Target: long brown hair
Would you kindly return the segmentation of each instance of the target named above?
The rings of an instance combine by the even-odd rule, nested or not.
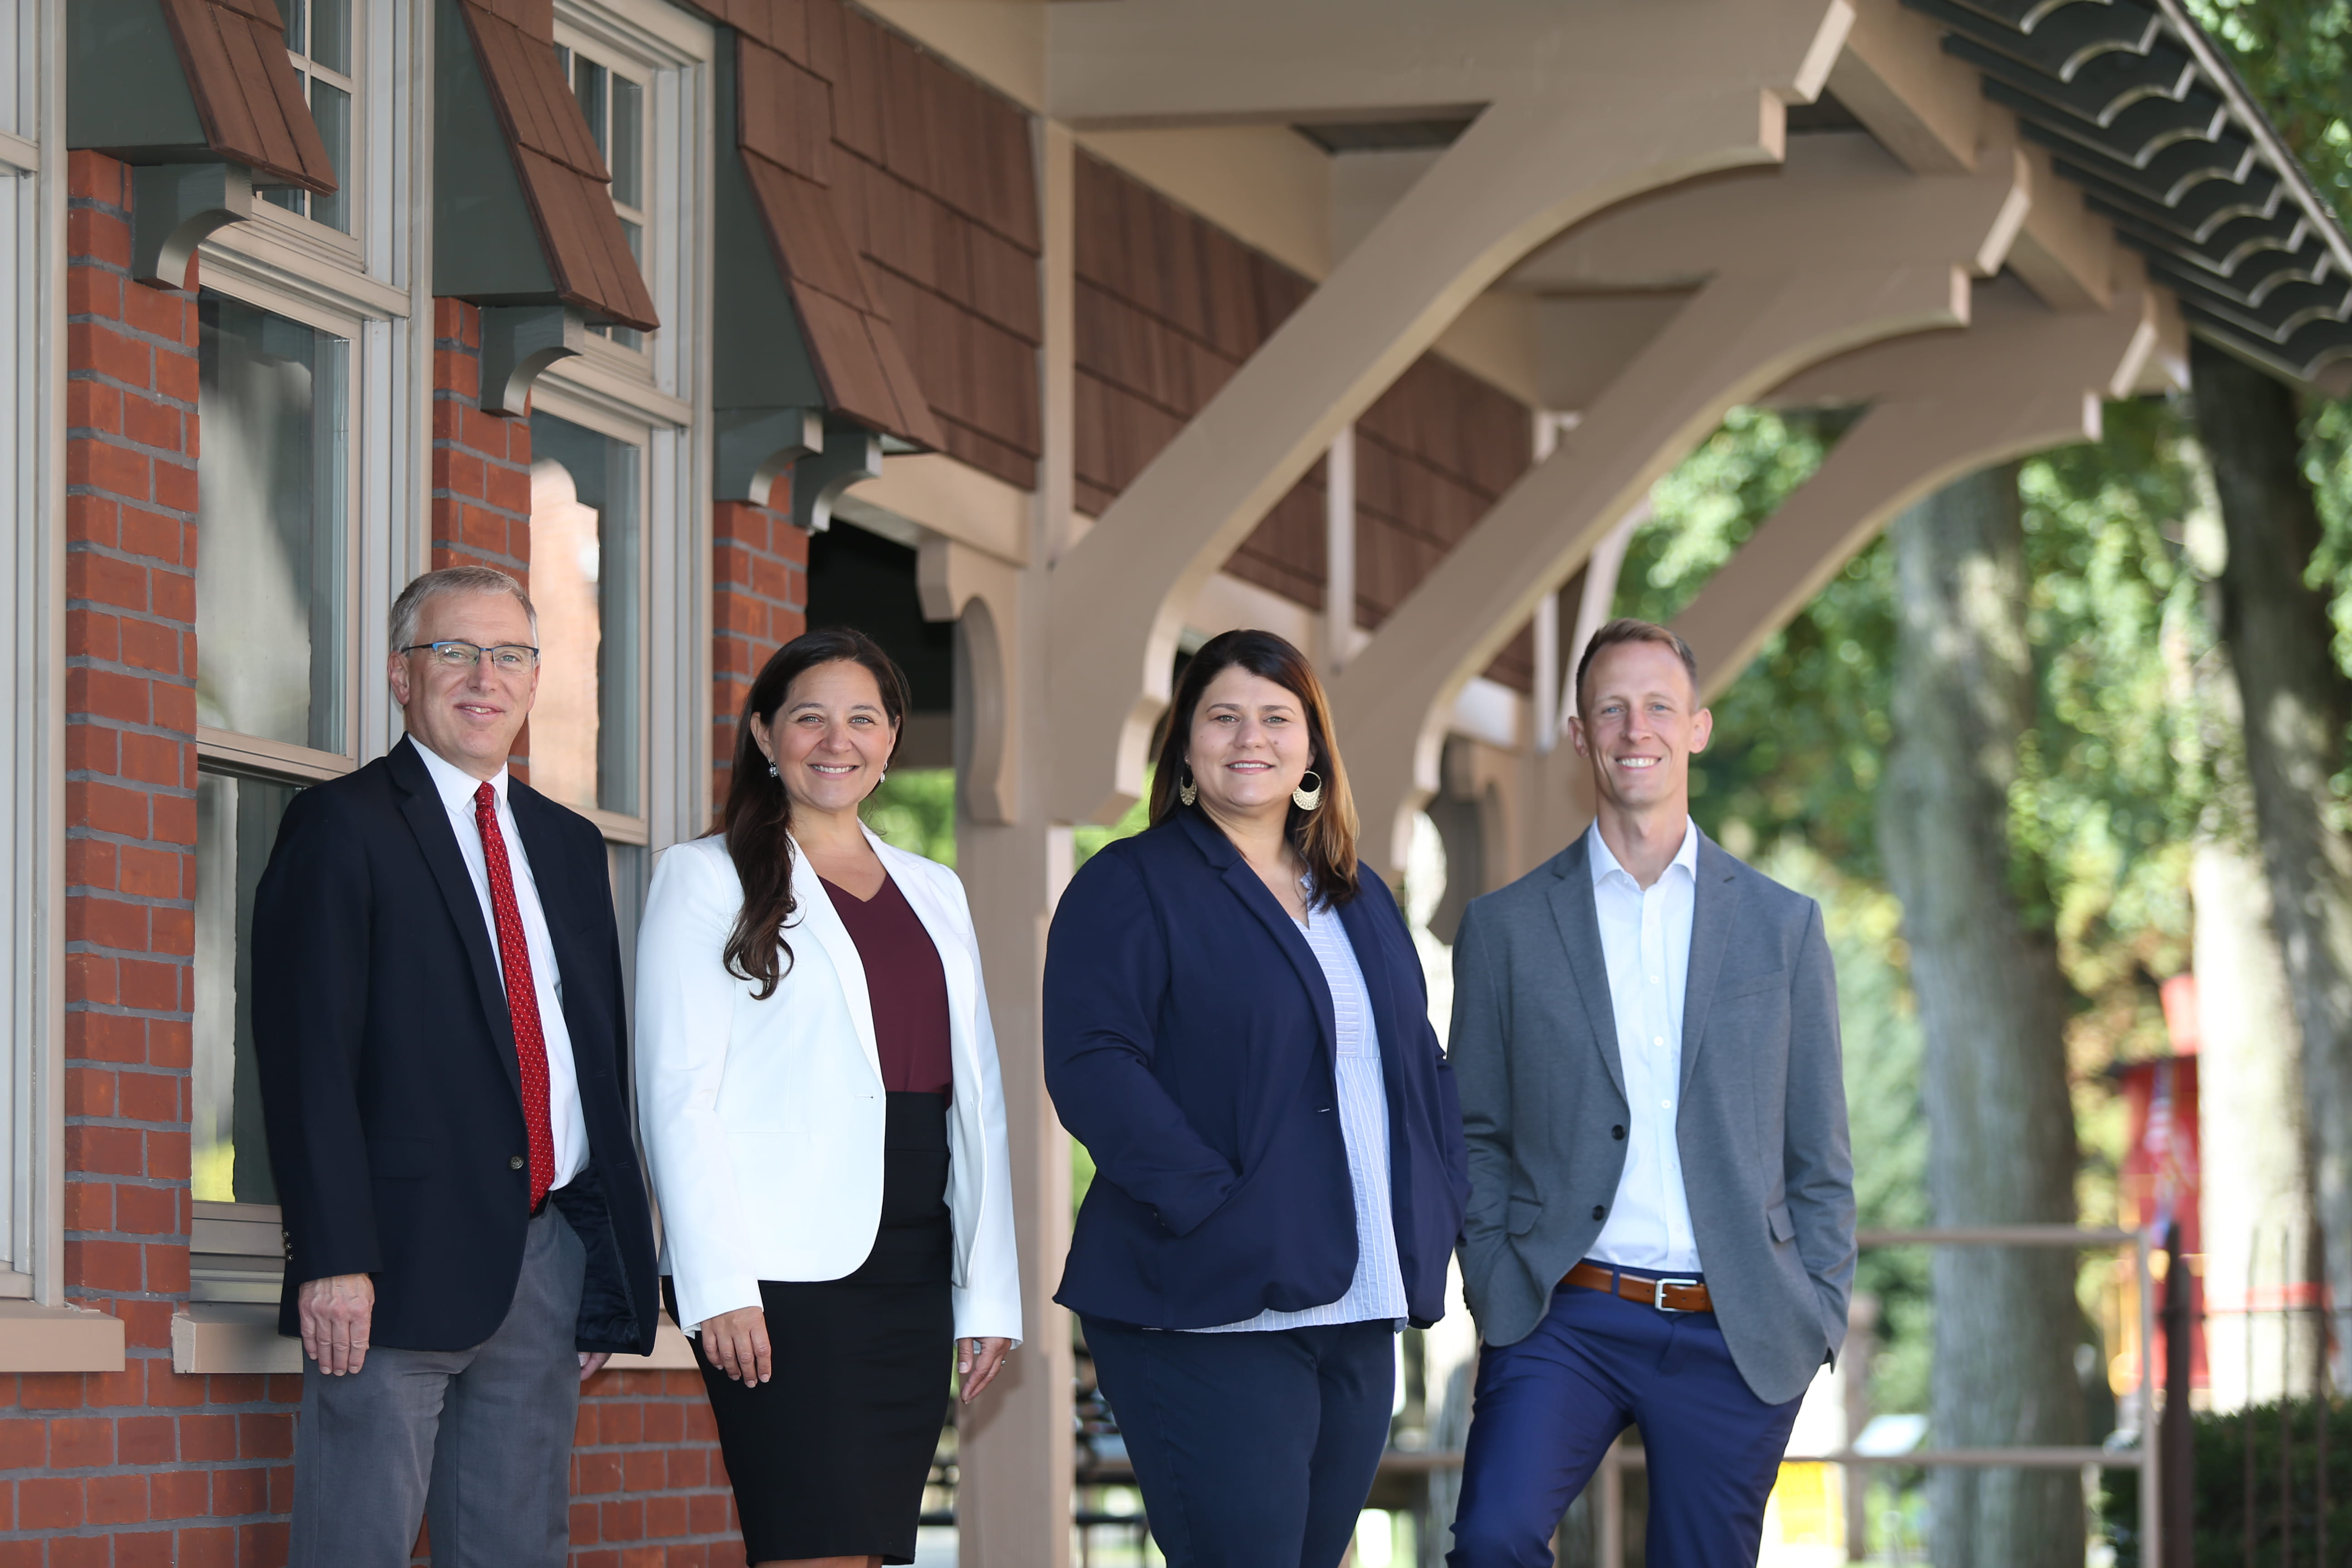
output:
[[[873,675],[893,731],[893,754],[909,700],[904,673],[879,644],[865,634],[845,626],[808,631],[780,647],[764,665],[749,691],[739,727],[729,790],[719,826],[743,889],[743,902],[723,949],[727,972],[757,984],[756,999],[772,996],[793,961],[783,930],[794,913],[790,796],[752,735],[751,721],[771,728],[799,677],[818,667],[840,661],[858,664]]]
[[[1178,791],[1188,773],[1184,758],[1195,713],[1206,687],[1222,672],[1236,666],[1283,687],[1300,700],[1310,741],[1309,769],[1322,779],[1322,801],[1311,814],[1291,805],[1286,813],[1286,834],[1307,867],[1315,899],[1335,907],[1351,900],[1358,893],[1358,816],[1342,763],[1331,738],[1332,726],[1325,691],[1305,655],[1283,637],[1264,630],[1242,629],[1223,633],[1205,643],[1186,666],[1171,703],[1150,789],[1149,817],[1154,826],[1181,810],[1201,810],[1182,805]]]

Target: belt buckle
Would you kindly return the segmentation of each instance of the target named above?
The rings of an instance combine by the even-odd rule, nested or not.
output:
[[[1691,1310],[1671,1308],[1664,1300],[1664,1295],[1668,1287],[1697,1288],[1703,1283],[1700,1279],[1685,1278],[1659,1278],[1653,1281],[1654,1290],[1652,1305],[1659,1311],[1684,1314]]]

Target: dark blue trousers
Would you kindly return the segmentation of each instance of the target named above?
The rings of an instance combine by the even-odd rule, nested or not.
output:
[[[1611,1444],[1627,1426],[1639,1426],[1647,1460],[1648,1511],[1643,1561],[1652,1568],[1733,1568],[1758,1561],[1763,1515],[1801,1399],[1773,1406],[1757,1398],[1734,1365],[1714,1314],[1677,1314],[1565,1283],[1556,1289],[1547,1316],[1527,1338],[1508,1346],[1481,1346],[1450,1568],[1549,1568],[1551,1539],[1566,1509],[1589,1481]]]
[[[1265,1331],[1204,1333],[1142,1330],[1086,1319],[1084,1329],[1101,1387],[1126,1442],[1154,1538],[1171,1568],[1337,1568],[1349,1543],[1387,1439],[1394,1387],[1394,1336],[1391,1323],[1377,1321]]]

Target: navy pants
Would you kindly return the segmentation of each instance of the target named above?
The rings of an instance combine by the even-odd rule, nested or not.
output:
[[[1386,1321],[1276,1331],[1208,1333],[1143,1330],[1087,1319],[1084,1327],[1100,1385],[1128,1447],[1154,1538],[1171,1568],[1337,1568],[1349,1545],[1387,1442],[1394,1387],[1394,1331]]]
[[[1653,1568],[1732,1568],[1758,1561],[1764,1510],[1802,1398],[1771,1405],[1755,1396],[1735,1366],[1713,1313],[1675,1314],[1601,1291],[1562,1284],[1556,1289],[1547,1316],[1528,1337],[1511,1345],[1481,1347],[1450,1568],[1549,1568],[1557,1524],[1626,1426],[1639,1426],[1647,1459],[1648,1510],[1644,1560]]]

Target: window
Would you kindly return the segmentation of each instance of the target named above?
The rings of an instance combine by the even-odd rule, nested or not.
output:
[[[349,340],[206,290],[199,300],[200,498],[197,605],[199,725],[339,756],[347,751]]]
[[[349,769],[352,747],[352,339],[208,288],[198,298],[197,712],[199,727],[192,1133],[193,1197],[202,1204],[276,1204],[251,1051],[253,969],[249,938],[254,892],[289,804],[303,784]]]
[[[531,593],[540,617],[541,678],[528,740],[532,786],[568,805],[641,819],[644,658],[641,554],[641,450],[637,445],[545,412],[531,416]]]
[[[250,932],[256,888],[296,785],[265,779],[236,777],[206,771],[198,778],[192,1142],[193,1198],[199,1202],[275,1204],[278,1200],[268,1160],[251,1044],[253,985]]]
[[[340,232],[350,233],[352,205],[347,186],[353,174],[352,149],[354,84],[352,0],[278,0],[289,55],[327,153],[338,177],[338,190],[331,195],[315,195],[295,187],[263,191],[266,201]]]
[[[577,48],[560,45],[558,51],[596,144],[612,175],[611,195],[635,259],[644,268],[647,204],[646,189],[646,85],[640,79]],[[603,326],[592,330],[624,348],[642,348],[645,334],[628,327]]]

